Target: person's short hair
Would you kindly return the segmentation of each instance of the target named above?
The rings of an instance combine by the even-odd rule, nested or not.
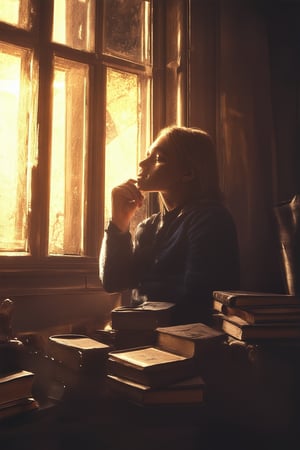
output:
[[[192,181],[192,187],[195,195],[202,198],[209,199],[221,199],[221,194],[220,192],[218,167],[215,146],[212,139],[208,133],[200,129],[178,126],[173,125],[162,129],[158,135],[158,139],[163,136],[170,145],[170,148],[176,152],[177,156],[187,168],[193,170],[194,177]]]

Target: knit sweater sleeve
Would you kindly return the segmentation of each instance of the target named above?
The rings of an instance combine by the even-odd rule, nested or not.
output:
[[[133,287],[134,284],[133,277],[134,272],[133,267],[133,246],[131,234],[128,232],[122,232],[111,222],[105,232],[101,246],[99,262],[99,275],[104,289],[108,292],[118,292]]]

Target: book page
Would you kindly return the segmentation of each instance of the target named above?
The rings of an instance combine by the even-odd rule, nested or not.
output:
[[[138,349],[125,352],[121,352],[116,354],[111,354],[114,358],[118,359],[137,365],[141,367],[148,367],[154,365],[161,364],[178,361],[184,360],[188,359],[186,357],[168,352],[154,347],[147,347],[149,348]]]
[[[62,337],[50,337],[50,340],[57,343],[78,349],[86,350],[98,348],[102,348],[104,349],[109,347],[105,344],[87,337],[71,337],[65,336],[67,337],[60,336]]]
[[[208,339],[216,337],[223,338],[223,333],[206,325],[202,323],[193,323],[191,324],[178,325],[166,327],[158,327],[157,330],[160,333],[164,333],[175,336],[181,337],[190,340],[199,340]]]
[[[24,370],[19,370],[21,371],[11,373],[0,378],[0,384],[16,380],[20,378],[33,377],[34,375],[34,373]]]
[[[118,312],[138,311],[136,312],[145,311],[158,312],[166,310],[168,310],[174,307],[175,305],[174,303],[166,302],[151,302],[149,301],[137,306],[121,306],[114,309],[113,312]]]

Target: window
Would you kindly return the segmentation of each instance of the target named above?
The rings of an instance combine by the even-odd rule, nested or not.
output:
[[[137,166],[152,138],[163,125],[170,123],[187,123],[188,115],[187,95],[188,89],[188,44],[189,0],[0,0],[0,186],[0,291],[2,296],[31,296],[84,295],[97,295],[101,286],[98,275],[98,257],[101,238],[110,216],[110,193],[113,185],[136,176]],[[136,223],[157,208],[156,196],[150,196],[136,219]]]
[[[96,263],[101,235],[110,215],[110,192],[112,186],[136,175],[137,165],[151,139],[152,89],[152,20],[153,6],[150,0],[8,0],[0,2],[0,139],[2,143],[0,150],[0,265],[5,267],[10,260],[15,264],[32,265],[36,263],[54,266],[91,259]],[[143,210],[139,219],[147,213]]]

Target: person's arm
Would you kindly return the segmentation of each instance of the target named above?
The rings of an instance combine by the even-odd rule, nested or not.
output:
[[[142,205],[143,197],[139,190],[136,188],[134,179],[115,187],[112,191],[112,218],[103,238],[101,246],[99,265],[99,275],[104,288],[108,292],[118,292],[125,289],[133,287],[133,278],[135,272],[133,266],[133,246],[131,236],[129,232],[130,221],[136,210]]]
[[[133,246],[131,236],[129,232],[121,232],[111,221],[105,232],[101,247],[99,263],[99,275],[104,288],[108,292],[118,292],[131,287],[132,270],[131,266],[132,262]]]

